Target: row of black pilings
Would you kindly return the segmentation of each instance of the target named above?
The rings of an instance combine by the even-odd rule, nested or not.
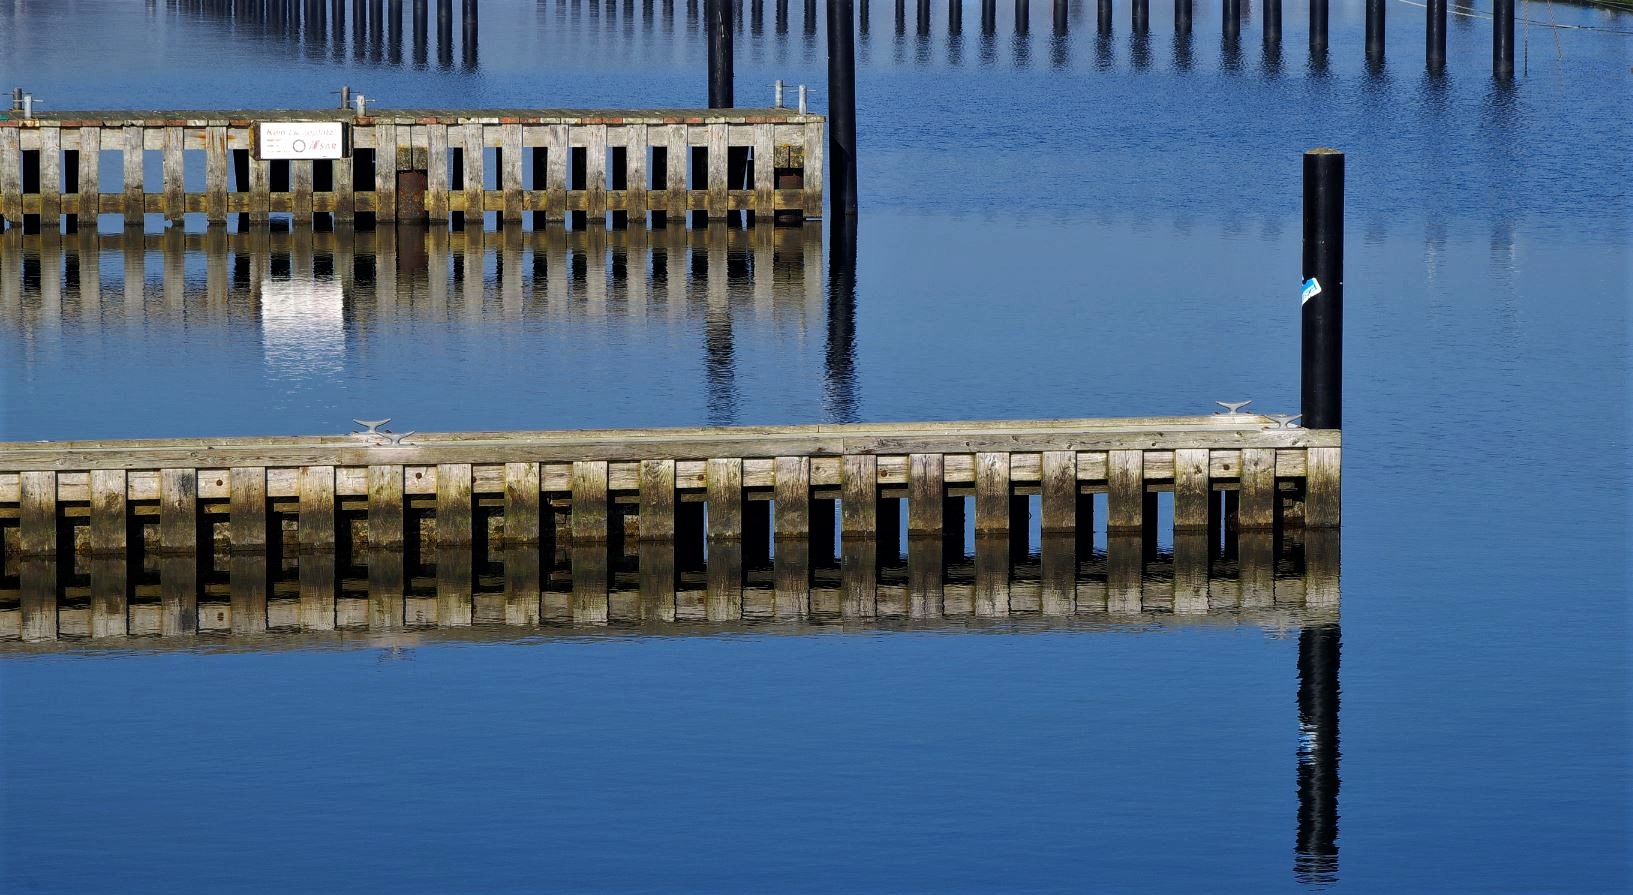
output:
[[[169,0],[168,7],[202,17],[214,18],[244,32],[278,37],[302,43],[309,57],[320,57],[326,53],[337,61],[344,59],[348,44],[354,61],[376,64],[400,65],[406,53],[414,66],[428,67],[433,44],[430,15],[431,0],[224,0]],[[475,71],[479,62],[479,0],[460,0],[460,64],[466,71]],[[454,0],[436,0],[435,37],[436,65],[442,69],[453,69],[455,57]],[[405,27],[411,31],[405,40]]]

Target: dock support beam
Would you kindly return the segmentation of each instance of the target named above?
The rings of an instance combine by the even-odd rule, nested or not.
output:
[[[856,115],[854,40],[854,0],[828,0],[828,15],[829,149],[828,160],[831,183],[832,209],[835,216],[854,216],[858,213],[856,139],[855,121]]]
[[[1438,74],[1444,71],[1446,58],[1447,0],[1428,0],[1426,12],[1426,67],[1429,72]]]
[[[706,0],[706,13],[708,60],[708,100],[710,108],[732,108],[734,104],[733,28],[731,0]]]
[[[1192,30],[1193,8],[1193,0],[1175,0],[1174,9],[1175,30],[1177,34],[1188,36]]]
[[[1495,0],[1493,7],[1493,76],[1499,79],[1511,79],[1514,73],[1515,0]]]
[[[1223,0],[1222,7],[1222,37],[1227,41],[1233,44],[1238,40],[1241,15],[1241,5],[1240,0]]]
[[[1383,62],[1385,54],[1385,40],[1386,0],[1366,0],[1365,11],[1365,55],[1368,63],[1375,66]]]
[[[1301,380],[1302,425],[1310,429],[1341,429],[1342,377],[1343,269],[1343,197],[1345,157],[1341,151],[1319,147],[1303,154],[1303,263]]]
[[[1312,57],[1324,57],[1328,48],[1328,20],[1329,4],[1328,0],[1310,0],[1309,19],[1309,49]]]
[[[1282,0],[1264,0],[1261,14],[1263,18],[1263,44],[1265,48],[1279,48],[1282,38]]]

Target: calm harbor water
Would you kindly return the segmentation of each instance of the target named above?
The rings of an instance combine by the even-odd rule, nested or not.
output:
[[[1255,3],[1235,48],[1220,41],[1218,6],[1198,3],[1191,41],[1175,39],[1168,6],[1153,3],[1150,37],[1131,36],[1124,4],[1109,38],[1096,34],[1093,5],[1074,3],[1064,36],[1037,2],[1025,34],[1005,3],[989,37],[974,3],[951,36],[942,2],[921,34],[914,9],[875,2],[858,48],[862,203],[854,256],[828,228],[756,233],[485,233],[382,248],[377,234],[274,234],[266,243],[160,230],[64,242],[60,258],[7,233],[0,254],[21,286],[0,294],[0,440],[340,432],[357,416],[388,416],[419,430],[1188,413],[1251,397],[1261,409],[1296,411],[1300,151],[1323,143],[1348,151],[1346,470],[1339,735],[1337,818],[1310,818],[1311,708],[1298,702],[1304,615],[1183,624],[1159,609],[1117,624],[549,632],[546,636],[200,643],[197,648],[0,650],[0,891],[280,890],[934,891],[1187,890],[1624,891],[1630,879],[1630,353],[1633,15],[1582,6],[1527,4],[1528,72],[1507,86],[1491,80],[1489,5],[1454,4],[1446,77],[1424,75],[1421,7],[1392,2],[1386,67],[1364,67],[1360,2],[1336,2],[1327,64],[1308,60],[1303,4],[1287,4],[1280,60],[1261,52]],[[693,106],[703,100],[704,44],[685,3],[484,2],[479,47],[449,49],[344,41],[136,0],[17,1],[0,8],[0,84],[22,83],[54,108],[325,107],[343,82],[389,106]],[[766,102],[778,77],[825,102],[822,28],[747,2],[736,56],[739,104]]]

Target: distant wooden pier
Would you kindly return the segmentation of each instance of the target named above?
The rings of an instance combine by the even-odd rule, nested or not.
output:
[[[157,634],[189,634],[222,622],[239,634],[267,630],[269,594],[283,569],[301,588],[299,627],[325,630],[348,623],[391,629],[407,624],[468,625],[485,618],[474,595],[490,571],[508,597],[497,620],[518,624],[686,617],[681,574],[694,568],[707,574],[697,617],[729,622],[754,615],[744,602],[745,568],[765,568],[777,595],[770,616],[1004,616],[1016,606],[985,561],[1007,564],[1025,550],[1036,494],[1045,581],[1037,611],[1078,606],[1075,571],[1103,511],[1111,576],[1099,599],[1112,607],[1156,550],[1160,492],[1172,493],[1173,548],[1206,557],[1222,530],[1243,533],[1330,530],[1339,524],[1340,433],[1290,428],[1256,414],[1170,418],[481,433],[0,444],[0,522],[19,638],[42,641],[60,636],[59,609],[82,577],[90,636],[126,635],[135,603],[147,605]],[[963,547],[966,528],[976,535],[977,586],[950,604],[941,583],[949,538]],[[366,566],[371,612],[365,619],[336,613],[342,571]],[[897,599],[881,599],[879,557],[898,557],[906,535],[909,580]],[[814,570],[837,555],[842,572],[830,606],[813,596]],[[613,583],[622,564],[629,565],[647,608],[615,605]],[[566,557],[573,570],[571,593],[549,597],[550,557]],[[1196,608],[1197,593],[1176,580],[1173,605]],[[199,614],[214,590],[225,600],[213,624]],[[425,603],[403,599],[426,587]]]
[[[142,226],[148,213],[176,223],[195,213],[213,225],[244,214],[252,225],[286,213],[295,225],[310,225],[320,213],[339,225],[370,218],[376,223],[481,224],[489,211],[506,224],[557,222],[581,213],[587,222],[663,223],[693,212],[713,221],[737,212],[752,212],[758,221],[822,218],[823,117],[770,108],[698,110],[372,110],[361,116],[350,110],[63,112],[0,116],[0,219],[56,232],[66,217],[88,227],[102,214],[120,215],[127,226]],[[260,157],[261,124],[338,123],[347,145],[343,157],[330,159],[270,159]],[[104,153],[121,153],[119,190],[102,192]],[[147,152],[159,154],[163,183],[148,191],[143,166]]]

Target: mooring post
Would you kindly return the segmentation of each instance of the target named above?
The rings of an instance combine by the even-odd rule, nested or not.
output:
[[[1222,35],[1225,40],[1233,44],[1238,41],[1241,16],[1241,5],[1240,0],[1222,0]]]
[[[1432,73],[1439,73],[1444,70],[1446,58],[1447,0],[1428,0],[1426,14],[1426,68]]]
[[[1328,48],[1328,0],[1310,0],[1309,25],[1309,48],[1312,55],[1324,55]]]
[[[1149,0],[1132,0],[1131,9],[1131,21],[1133,33],[1142,35],[1148,33],[1149,25]]]
[[[1365,52],[1367,62],[1374,65],[1382,64],[1385,53],[1385,28],[1386,0],[1366,0],[1365,13]]]
[[[1097,29],[1100,34],[1110,34],[1113,28],[1112,17],[1113,13],[1112,0],[1097,0]]]
[[[478,8],[478,0],[463,0],[462,10],[463,14],[462,25],[462,65],[468,71],[474,71],[479,65]]]
[[[1493,75],[1500,79],[1511,79],[1514,73],[1515,0],[1494,0],[1493,11]]]
[[[828,0],[828,63],[829,147],[828,160],[832,193],[830,206],[836,216],[854,216],[858,213],[856,139],[856,114],[853,0]]]
[[[1299,688],[1298,697],[1300,740],[1297,759],[1298,823],[1294,873],[1302,882],[1327,884],[1336,881],[1338,868],[1339,731],[1341,630],[1335,623],[1304,628],[1299,635]]]
[[[1282,0],[1265,0],[1262,11],[1263,21],[1263,41],[1265,47],[1279,47],[1282,37]]]
[[[732,12],[730,0],[706,0],[705,17],[707,32],[708,72],[708,102],[710,108],[730,108],[734,106],[733,85],[733,51]]]
[[[1174,8],[1175,28],[1176,33],[1182,35],[1190,35],[1192,28],[1193,0],[1175,0]],[[1270,0],[1271,3],[1277,0]]]
[[[1343,215],[1344,153],[1334,149],[1318,148],[1307,151],[1303,158],[1303,259],[1301,381],[1302,425],[1309,429],[1341,429],[1342,392],[1343,266]]]

